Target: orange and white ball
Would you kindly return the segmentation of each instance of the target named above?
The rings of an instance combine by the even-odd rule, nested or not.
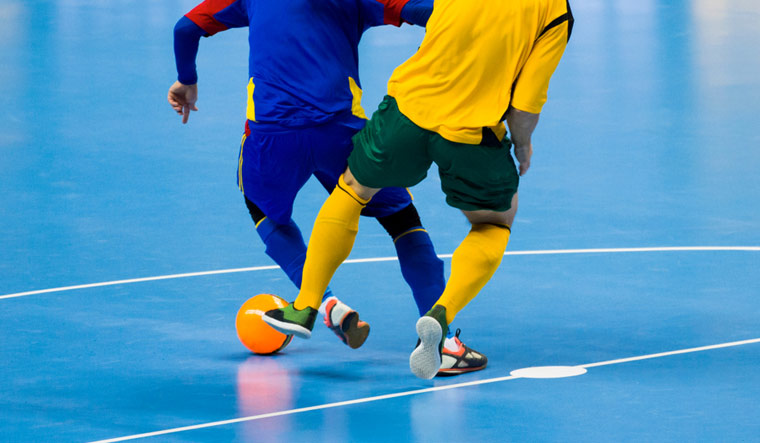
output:
[[[293,335],[287,335],[275,330],[262,320],[262,315],[269,310],[285,307],[287,303],[284,299],[272,294],[259,294],[246,301],[239,310],[236,317],[236,328],[238,337],[244,346],[256,354],[273,354],[285,348],[291,341]]]

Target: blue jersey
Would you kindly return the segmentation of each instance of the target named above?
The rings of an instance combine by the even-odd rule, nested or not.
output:
[[[293,128],[317,125],[333,119],[353,116],[366,118],[360,104],[361,84],[358,75],[358,45],[363,32],[371,27],[386,24],[399,26],[404,21],[424,25],[432,10],[432,0],[206,0],[183,17],[175,28],[175,50],[180,83],[191,84],[196,83],[195,60],[200,35],[209,36],[229,28],[248,27],[250,48],[247,119],[252,122],[271,123]]]

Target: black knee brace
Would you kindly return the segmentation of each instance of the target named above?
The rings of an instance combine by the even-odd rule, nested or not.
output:
[[[386,216],[376,218],[392,238],[395,239],[400,235],[408,231],[413,228],[417,228],[422,226],[419,215],[413,203],[410,203],[407,207],[393,214]]]

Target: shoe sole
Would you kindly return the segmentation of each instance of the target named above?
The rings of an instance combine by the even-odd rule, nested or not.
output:
[[[437,376],[453,376],[481,370],[485,369],[486,367],[484,364],[483,366],[466,368],[448,369],[442,369],[438,371]]]
[[[426,379],[432,379],[438,372],[441,366],[440,345],[442,337],[442,329],[438,321],[431,317],[425,316],[419,319],[416,324],[416,330],[420,340],[420,343],[412,353],[409,362],[412,373],[419,378]]]
[[[364,322],[359,326],[359,316],[357,312],[353,311],[346,315],[346,318],[343,320],[341,328],[346,339],[346,343],[351,349],[356,349],[362,346],[368,337],[370,331],[370,327],[368,323]]]
[[[293,323],[287,322],[283,322],[273,318],[269,317],[266,315],[262,315],[262,320],[276,330],[287,335],[292,335],[296,336],[300,338],[309,339],[311,335],[311,330],[299,325]]]

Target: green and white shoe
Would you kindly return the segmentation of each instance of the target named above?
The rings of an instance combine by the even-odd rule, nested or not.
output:
[[[262,320],[277,330],[285,334],[307,339],[310,338],[311,334],[318,312],[317,310],[310,307],[307,307],[302,310],[298,310],[294,308],[294,304],[292,302],[283,308],[275,309],[268,311],[262,315]]]
[[[416,328],[419,338],[419,342],[417,346],[410,356],[410,370],[418,377],[424,379],[431,379],[437,374],[442,362],[441,355],[443,346],[448,330],[448,325],[446,319],[446,308],[440,305],[434,305],[433,308],[420,318],[416,324]]]

